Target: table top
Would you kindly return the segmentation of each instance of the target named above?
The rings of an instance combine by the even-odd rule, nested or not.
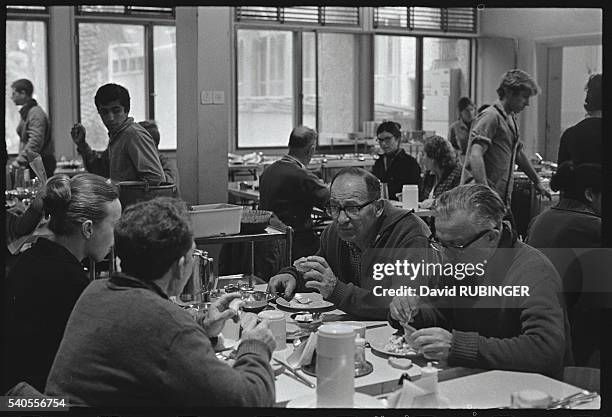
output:
[[[512,392],[528,389],[534,389],[548,393],[554,398],[560,398],[581,391],[581,389],[539,374],[495,370],[489,371],[459,367],[451,367],[435,362],[434,366],[439,369],[439,394],[449,402],[451,408],[497,408],[510,406],[510,396]],[[370,374],[362,377],[355,378],[355,391],[367,395],[382,397],[398,389],[398,380],[405,371],[413,381],[420,377],[421,369],[428,362],[423,358],[414,358],[414,365],[408,370],[397,369],[390,366],[387,358],[366,348],[366,360],[372,363],[374,371]],[[316,394],[316,390],[308,387],[284,372],[275,379],[277,407],[285,407],[290,400],[307,395]],[[383,321],[363,321],[366,325],[366,340],[385,340],[396,331]],[[349,315],[340,310],[336,309],[322,314],[323,322],[354,320]],[[292,352],[293,346],[289,344],[286,350],[274,352],[274,356],[285,358]],[[593,402],[581,405],[576,408],[599,409],[600,397]],[[316,378],[299,371],[306,379],[316,384]],[[259,284],[254,287],[259,290],[265,291],[267,284]],[[289,315],[294,312],[284,311],[288,323],[293,322]]]

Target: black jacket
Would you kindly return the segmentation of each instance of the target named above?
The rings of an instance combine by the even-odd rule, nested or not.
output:
[[[89,282],[88,278],[80,262],[63,246],[44,238],[39,238],[31,248],[22,254],[7,276],[6,286],[4,335],[3,342],[3,392],[21,381],[26,381],[40,391],[44,391],[46,379],[61,340],[69,316],[78,298]]]
[[[381,182],[388,184],[389,199],[397,200],[396,194],[402,192],[403,185],[410,184],[420,184],[420,167],[416,159],[410,155],[406,153],[404,149],[400,148],[395,156],[391,158],[390,163],[386,170],[383,160],[387,156],[382,156],[377,159],[373,167],[372,172]]]

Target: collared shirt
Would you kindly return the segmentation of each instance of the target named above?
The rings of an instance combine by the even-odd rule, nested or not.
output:
[[[299,160],[293,156],[288,154],[282,157],[281,160],[283,160],[286,162],[292,162],[297,163],[300,168],[305,169],[306,169],[306,166]]]
[[[487,144],[487,149],[483,156],[488,185],[499,194],[507,206],[510,206],[513,182],[513,175],[516,156],[522,145],[519,139],[518,130],[514,114],[508,114],[504,111],[502,102],[498,100],[478,114],[472,125],[466,154],[470,154],[473,143]],[[471,182],[473,177],[467,157],[462,172],[461,184]]]
[[[449,133],[448,138],[454,149],[456,149],[460,155],[465,155],[468,143],[470,126],[463,121],[464,120],[460,118],[449,126]]]

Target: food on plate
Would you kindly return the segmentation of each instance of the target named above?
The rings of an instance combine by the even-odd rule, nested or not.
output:
[[[399,369],[408,369],[412,366],[412,362],[411,360],[406,358],[402,358],[390,357],[388,360],[389,364],[393,367]]]
[[[389,340],[384,346],[384,352],[400,355],[416,354],[416,351],[407,343],[402,335],[392,335]]]
[[[308,304],[312,302],[313,300],[309,297],[307,295],[297,294],[294,296],[294,300],[301,304]]]
[[[313,321],[313,314],[311,313],[306,313],[304,314],[297,314],[294,319],[297,321],[304,322],[309,322]]]

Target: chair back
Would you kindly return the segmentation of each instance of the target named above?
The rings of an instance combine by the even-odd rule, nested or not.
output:
[[[155,186],[151,185],[146,181],[122,181],[117,184],[119,189],[119,198],[123,209],[138,202],[151,200],[156,197],[163,196],[177,198],[178,196],[178,190],[176,184],[164,183]]]
[[[25,381],[21,381],[13,387],[6,392],[5,396],[19,397],[40,398],[47,398],[47,396],[40,392],[35,388]]]

